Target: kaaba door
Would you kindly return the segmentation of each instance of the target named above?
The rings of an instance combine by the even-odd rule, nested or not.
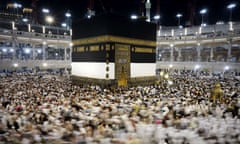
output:
[[[127,82],[130,77],[130,47],[129,45],[117,44],[115,46],[115,78],[117,79],[118,85],[119,86],[127,86]]]

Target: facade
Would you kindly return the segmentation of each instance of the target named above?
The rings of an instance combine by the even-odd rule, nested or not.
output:
[[[153,24],[141,21],[131,21],[124,17],[119,16],[114,14],[106,14],[104,15],[96,16],[90,19],[86,19],[81,21],[74,24],[73,42],[74,44],[72,56],[72,74],[81,77],[99,79],[113,81],[119,85],[127,86],[132,79],[146,78],[151,77],[155,78],[155,73],[156,37],[156,26]]]
[[[166,27],[161,27],[157,35],[157,56],[156,54],[157,63],[156,61],[157,72],[160,72],[162,70],[168,71],[170,69],[176,72],[180,72],[183,70],[198,71],[202,71],[210,73],[208,74],[217,73],[221,73],[230,72],[238,75],[240,71],[240,23],[234,22],[230,22],[227,24],[221,24],[202,26],[197,26],[188,28]]]
[[[71,29],[67,29],[65,28],[46,25],[41,25],[26,23],[19,21],[12,21],[4,19],[0,19],[0,71],[25,70],[67,70],[71,71],[71,54],[72,50],[71,37]]]

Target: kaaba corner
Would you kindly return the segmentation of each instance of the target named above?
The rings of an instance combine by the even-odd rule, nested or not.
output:
[[[76,81],[83,82],[115,85],[120,86],[128,86],[143,83],[151,83],[155,81],[156,61],[156,24],[146,22],[146,21],[133,20],[111,13],[107,13],[87,19],[80,20],[73,23],[73,38],[72,67],[72,76]]]

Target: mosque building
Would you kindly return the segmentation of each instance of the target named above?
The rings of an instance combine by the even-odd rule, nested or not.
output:
[[[204,71],[210,74],[215,73],[219,73],[230,72],[235,75],[239,75],[240,69],[240,33],[240,24],[236,22],[231,22],[227,24],[220,23],[215,25],[197,26],[183,28],[175,27],[163,27],[158,31],[157,42],[157,53],[156,57],[157,59],[156,66],[158,71],[167,71],[169,70],[177,72],[185,71]]]
[[[16,3],[12,4],[7,4],[7,11],[1,11],[0,16],[0,71],[21,71],[25,70],[29,71],[35,71],[46,70],[67,72],[71,72],[71,59],[72,45],[71,40],[72,30],[68,27],[63,27],[52,25],[53,21],[52,17],[46,17],[49,23],[43,24],[36,23],[32,17],[33,15],[33,10],[29,8],[24,8],[19,4]],[[18,9],[17,13],[13,10],[16,6]]]

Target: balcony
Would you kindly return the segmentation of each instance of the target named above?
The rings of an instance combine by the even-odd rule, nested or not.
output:
[[[67,68],[71,68],[71,60],[1,60],[1,61],[0,65],[1,69],[16,69],[26,67],[32,69],[30,68],[34,68],[38,67],[40,69],[52,69]]]
[[[226,62],[169,62],[163,61],[165,62],[159,61],[157,61],[156,64],[156,69],[169,69],[184,70],[182,69],[189,70],[195,70],[196,68],[200,70],[204,70],[217,71],[221,72],[225,70],[227,66],[230,69],[228,70],[233,70],[240,71],[240,63]]]

